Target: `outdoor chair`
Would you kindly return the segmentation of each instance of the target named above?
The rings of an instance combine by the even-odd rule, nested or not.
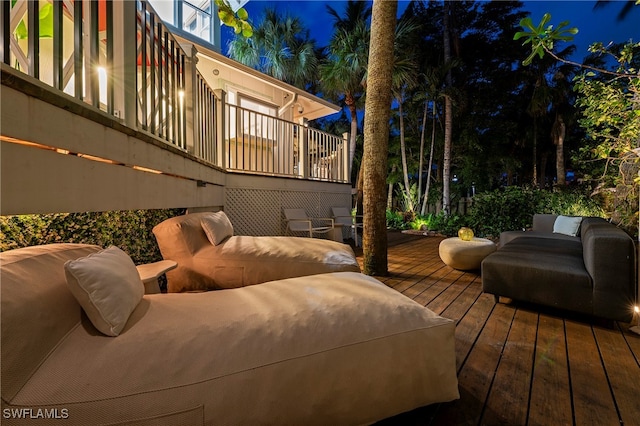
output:
[[[332,212],[335,223],[343,226],[348,227],[352,230],[355,243],[356,246],[359,246],[358,241],[358,228],[363,229],[363,223],[358,221],[358,217],[361,221],[362,216],[352,216],[348,208],[344,207],[332,207]]]
[[[311,239],[316,234],[325,234],[333,231],[335,223],[333,218],[313,218],[309,217],[304,209],[282,209],[287,223],[287,229],[292,233],[307,233]],[[323,222],[327,224],[324,226],[314,226],[314,224],[319,222]]]

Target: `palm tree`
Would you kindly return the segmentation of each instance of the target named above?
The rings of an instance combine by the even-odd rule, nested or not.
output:
[[[327,10],[334,19],[334,32],[327,50],[327,57],[320,67],[320,72],[324,94],[331,98],[338,100],[340,98],[348,108],[351,118],[349,170],[351,174],[356,147],[356,140],[358,128],[357,112],[359,107],[359,102],[365,91],[365,79],[369,50],[370,29],[368,25],[371,10],[365,2],[349,0],[345,10],[345,16],[341,17],[339,13],[327,5]]]
[[[451,160],[452,140],[453,120],[452,116],[453,112],[451,95],[445,93],[445,121],[444,144],[443,169],[443,211],[446,216],[450,211],[450,180]],[[451,27],[450,23],[451,7],[451,2],[445,0],[444,5],[443,25],[444,51],[444,64],[451,62],[451,46],[450,35]],[[449,68],[446,77],[446,85],[449,90],[452,86],[452,74]]]
[[[396,27],[394,45],[394,53],[392,85],[392,92],[398,104],[399,125],[400,137],[400,145],[405,193],[410,195],[410,189],[406,150],[405,132],[403,106],[405,91],[414,88],[417,84],[417,68],[412,55],[413,50],[407,45],[408,37],[417,27],[414,23],[409,20],[401,20]],[[409,211],[414,211],[414,207],[411,197],[407,196],[407,206]]]
[[[392,79],[397,1],[383,0],[374,0],[372,14],[371,37],[367,83],[368,91],[365,107],[363,170],[364,168],[364,204],[363,255],[364,273],[371,275],[384,275],[388,274],[387,255],[386,212],[385,207],[388,145]]]
[[[538,170],[539,129],[542,118],[547,116],[549,109],[555,98],[560,96],[560,90],[567,91],[565,88],[557,89],[549,85],[546,77],[550,74],[555,74],[554,71],[558,66],[558,62],[552,57],[546,56],[541,60],[537,61],[535,65],[532,63],[531,73],[531,96],[526,111],[533,121],[532,136],[532,186],[538,186],[542,183],[544,170]],[[561,128],[558,120],[559,116],[556,116],[556,122],[553,136],[557,147],[560,143],[560,148],[564,153],[563,146],[557,138],[561,136]],[[556,54],[562,59],[572,54],[575,50],[575,45],[571,45]],[[564,68],[564,73],[569,72],[568,68]],[[558,148],[556,150],[557,154],[564,155],[559,153]],[[564,102],[560,99],[558,103]],[[559,175],[557,178],[561,179]]]
[[[237,36],[229,43],[228,53],[230,57],[242,63],[297,87],[304,89],[317,78],[318,64],[318,58],[314,40],[309,38],[309,33],[299,18],[290,16],[280,17],[274,9],[266,9],[263,20],[255,27],[252,38]]]
[[[633,8],[633,6],[638,4],[638,0],[626,0],[619,13],[617,17],[617,21],[621,21],[625,20]],[[611,0],[598,0],[595,5],[593,9],[601,8],[611,3]]]

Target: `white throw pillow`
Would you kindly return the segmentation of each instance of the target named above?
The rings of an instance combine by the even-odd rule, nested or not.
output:
[[[144,295],[144,286],[133,261],[126,253],[117,247],[112,246],[108,248],[79,259],[67,261],[64,266],[67,283],[72,293],[82,307],[94,326],[101,332],[109,336],[118,336],[124,327],[130,315],[139,303]]]
[[[201,219],[201,225],[209,241],[214,245],[218,245],[227,238],[233,236],[233,227],[225,212],[219,211],[206,216]]]
[[[578,231],[583,217],[577,217],[565,216],[559,215],[556,219],[554,223],[553,232],[567,235],[572,236],[577,236]]]

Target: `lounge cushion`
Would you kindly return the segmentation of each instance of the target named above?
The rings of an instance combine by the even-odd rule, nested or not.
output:
[[[67,287],[63,264],[68,260],[76,259],[101,250],[100,246],[79,244],[57,244],[31,247],[0,253],[0,290],[1,362],[1,378],[2,400],[11,400],[35,372],[46,357],[70,331],[79,325],[82,314],[82,308]]]
[[[178,267],[167,274],[169,292],[233,288],[256,284],[274,280],[323,273],[347,271],[359,272],[360,268],[353,251],[348,245],[328,240],[299,237],[241,236],[233,236],[214,246],[209,242],[201,225],[201,218],[211,213],[197,213],[170,218],[153,228],[163,258],[178,262]]]
[[[78,259],[67,261],[64,266],[67,283],[71,292],[76,298],[95,327],[103,333],[109,336],[118,336],[124,327],[130,315],[141,300],[144,293],[144,287],[134,263],[126,253],[117,247],[112,246],[106,249]]]
[[[69,418],[63,422],[74,425],[130,423],[144,424],[367,424],[417,407],[458,398],[454,344],[454,322],[441,317],[372,278],[356,273],[324,274],[266,283],[259,286],[195,294],[165,294],[145,295],[117,339],[108,338],[94,330],[67,289],[62,266],[66,256],[56,256],[54,260],[11,266],[2,252],[2,392],[2,408],[25,407],[68,408]],[[73,326],[66,327],[27,370],[5,363],[5,355],[15,353],[17,357],[27,357],[32,349],[23,342],[30,341],[37,347],[45,342],[36,339],[71,318]],[[66,295],[74,317],[50,315],[41,317],[33,305],[47,311],[48,302],[59,303],[61,295]],[[16,312],[28,312],[30,321],[22,327]],[[6,328],[30,332],[18,339],[19,333],[5,333]],[[60,271],[43,278],[48,268]],[[79,250],[72,250],[68,256],[76,257]],[[20,381],[6,379],[20,374]]]

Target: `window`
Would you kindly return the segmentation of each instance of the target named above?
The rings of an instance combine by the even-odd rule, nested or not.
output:
[[[195,0],[192,2],[186,0],[182,2],[182,10],[183,22],[182,29],[210,43],[213,43],[213,38],[210,29],[213,27],[212,22],[211,8],[212,10],[211,0],[203,0],[199,1]]]
[[[190,34],[211,44],[215,44],[216,38],[214,32],[215,27],[214,19],[218,18],[214,15],[215,7],[211,0],[149,0],[150,3],[164,22],[171,25],[184,32]]]

